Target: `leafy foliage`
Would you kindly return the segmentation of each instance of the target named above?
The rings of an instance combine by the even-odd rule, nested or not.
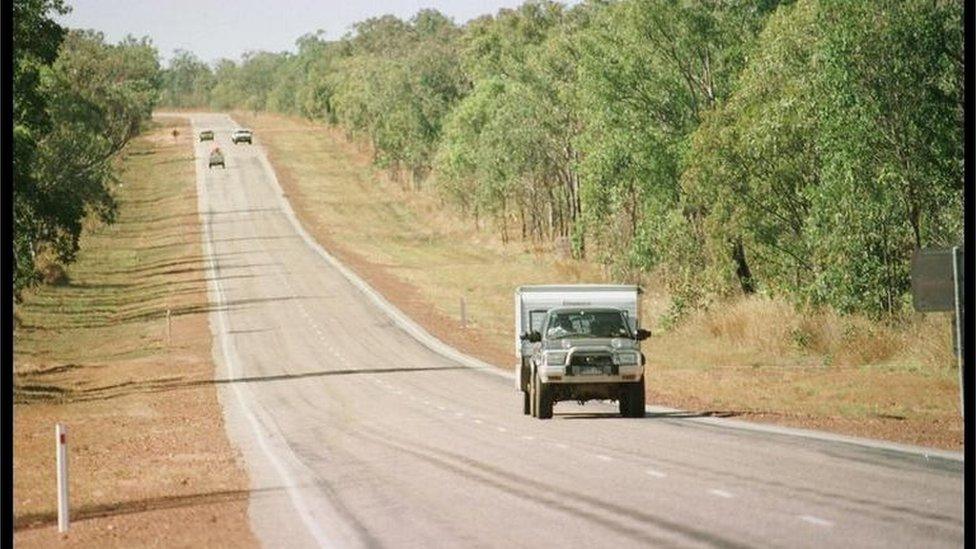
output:
[[[149,117],[160,87],[157,54],[147,39],[127,38],[117,45],[106,44],[102,35],[89,31],[65,31],[49,18],[49,12],[65,13],[62,3],[28,0],[15,2],[14,17],[15,36],[14,211],[15,293],[38,281],[40,275],[38,261],[41,256],[56,264],[70,263],[77,253],[84,220],[92,213],[108,223],[113,220],[115,206],[110,186],[113,176],[113,159],[139,130],[141,122]]]
[[[895,314],[907,300],[909,256],[915,247],[958,243],[962,232],[962,4],[956,0],[691,0],[590,0],[568,7],[552,1],[532,0],[458,26],[439,12],[425,9],[406,22],[391,15],[364,20],[340,40],[326,41],[320,32],[300,37],[297,54],[250,53],[239,63],[222,60],[206,75],[190,56],[178,57],[165,73],[163,99],[169,104],[198,104],[204,95],[217,108],[265,109],[322,120],[371,145],[376,163],[396,175],[407,174],[419,190],[432,173],[430,188],[480,225],[485,219],[508,239],[513,223],[522,239],[571,241],[575,255],[592,257],[629,280],[654,272],[671,290],[677,312],[707,305],[717,296],[740,292],[787,296],[798,302],[825,304],[838,310]]]

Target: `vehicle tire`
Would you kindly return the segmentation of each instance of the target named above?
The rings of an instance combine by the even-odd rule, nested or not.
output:
[[[531,397],[528,391],[522,391],[523,397],[523,415],[531,415]]]
[[[540,419],[550,419],[553,415],[553,403],[551,389],[536,376],[535,383],[534,402],[535,406],[536,417]]]
[[[618,403],[619,411],[622,417],[629,417],[630,406],[629,402],[630,398],[630,394],[629,387],[623,387],[619,396]]]
[[[537,417],[536,382],[535,375],[532,373],[529,382],[529,397],[530,417]]]
[[[645,416],[645,406],[646,402],[644,378],[643,378],[638,382],[628,383],[620,400],[620,412],[623,417],[634,418],[641,418]]]

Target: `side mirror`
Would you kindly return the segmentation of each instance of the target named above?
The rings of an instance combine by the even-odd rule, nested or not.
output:
[[[651,331],[646,329],[641,328],[637,330],[635,339],[638,341],[643,341],[651,336]]]
[[[536,331],[532,331],[527,334],[527,338],[529,342],[536,343],[541,341],[542,340],[542,336],[540,332]]]

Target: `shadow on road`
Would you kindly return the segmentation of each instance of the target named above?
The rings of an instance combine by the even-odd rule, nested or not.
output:
[[[704,411],[686,411],[664,412],[647,412],[643,417],[638,419],[680,419],[713,417],[724,418],[740,416],[745,413],[741,411],[734,411],[706,410]],[[553,418],[572,420],[617,419],[621,418],[620,414],[615,412],[573,412],[563,413],[555,412]]]
[[[64,387],[50,382],[42,383],[38,372],[32,372],[15,379],[14,388],[14,401],[18,404],[26,404],[46,402],[71,402],[107,400],[140,393],[151,393],[218,385],[242,383],[260,383],[321,377],[438,371],[472,370],[463,366],[429,366],[431,367],[352,369],[340,369],[246,377],[230,379],[207,379],[187,380],[180,377],[161,378],[137,381],[132,380],[106,386],[82,388],[74,387]]]

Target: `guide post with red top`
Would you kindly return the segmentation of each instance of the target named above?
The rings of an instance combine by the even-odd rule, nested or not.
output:
[[[56,450],[57,472],[58,504],[58,528],[59,532],[64,533],[68,531],[69,525],[69,514],[68,469],[67,442],[67,428],[61,423],[56,423]]]

